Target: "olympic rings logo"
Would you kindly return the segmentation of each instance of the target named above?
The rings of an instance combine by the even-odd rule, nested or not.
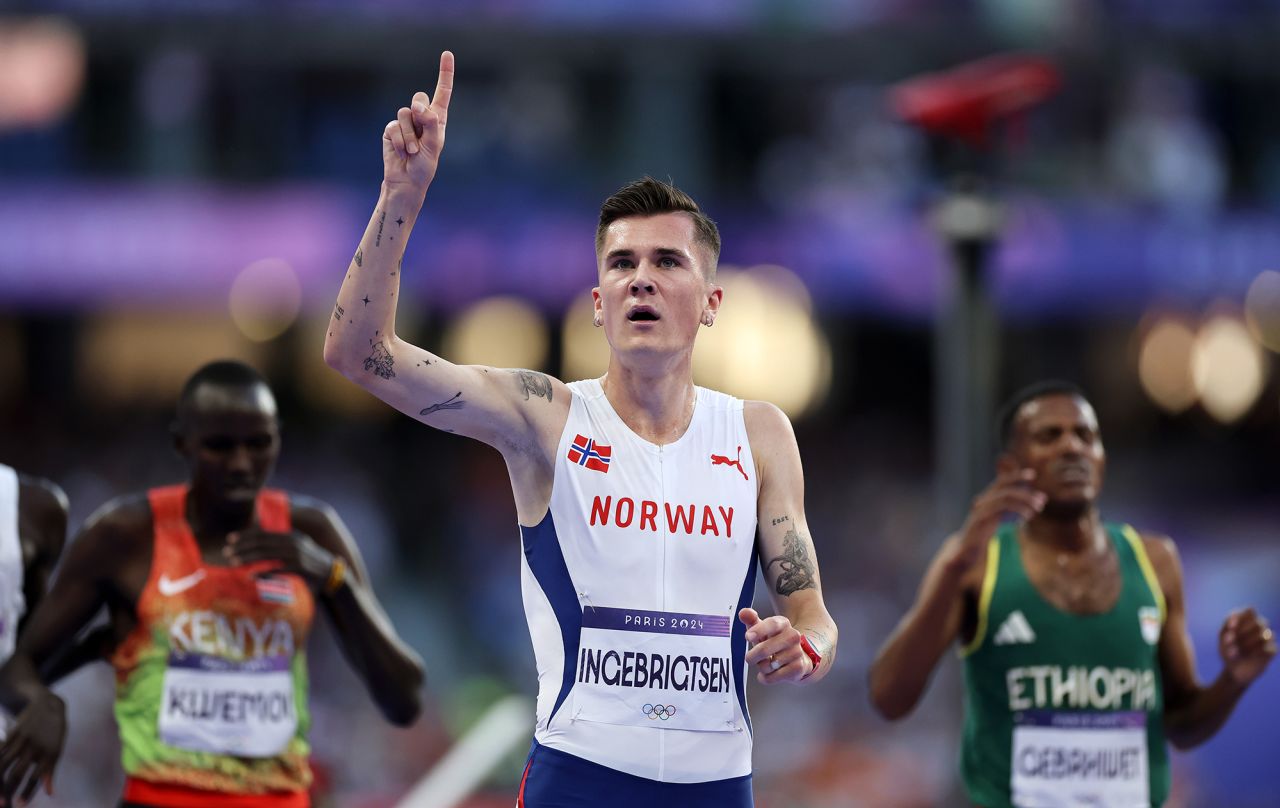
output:
[[[641,712],[651,720],[661,720],[665,721],[676,715],[677,709],[675,705],[649,704],[644,704]]]

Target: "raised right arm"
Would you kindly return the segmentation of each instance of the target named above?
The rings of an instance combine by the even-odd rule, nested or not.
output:
[[[433,99],[421,91],[413,96],[412,107],[401,108],[383,132],[384,181],[376,208],[344,279],[327,332],[324,355],[328,365],[402,412],[429,425],[483,441],[499,449],[511,463],[513,455],[540,454],[526,450],[543,445],[545,436],[557,435],[568,408],[569,393],[561,382],[533,371],[458,365],[401,339],[395,332],[395,314],[404,249],[437,168],[444,140],[454,72],[454,56],[447,51],[441,56],[439,80]]]
[[[988,543],[1006,513],[1027,519],[1044,507],[1044,495],[1029,488],[1030,472],[1009,469],[1001,473],[990,487],[975,498],[966,523],[960,532],[949,537],[936,554],[923,580],[914,603],[879,651],[869,671],[869,694],[873,706],[885,719],[896,720],[909,714],[918,703],[937,664],[948,647],[964,635],[966,599],[981,586]]]

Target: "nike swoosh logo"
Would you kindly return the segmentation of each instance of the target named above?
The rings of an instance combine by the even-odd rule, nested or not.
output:
[[[166,575],[162,575],[158,582],[158,589],[163,596],[172,596],[180,593],[194,586],[204,579],[206,572],[203,568],[193,573],[177,579],[171,579]]]

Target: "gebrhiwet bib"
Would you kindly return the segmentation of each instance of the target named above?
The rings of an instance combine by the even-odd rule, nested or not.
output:
[[[1111,808],[1149,808],[1150,800],[1146,713],[1141,711],[1082,712],[1028,711],[1014,716],[1011,789],[1013,804],[1027,808],[1072,808],[1087,806],[1107,806]]]

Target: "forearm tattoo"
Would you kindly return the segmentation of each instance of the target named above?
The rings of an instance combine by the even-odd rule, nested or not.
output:
[[[378,229],[375,241],[375,247],[379,247],[381,240],[386,216],[386,212],[384,211],[379,215]]]
[[[362,249],[358,249],[358,250],[354,258],[357,267],[362,267]]]
[[[373,349],[371,355],[365,359],[363,365],[366,372],[372,372],[384,379],[390,379],[396,376],[394,369],[394,358],[385,343],[380,341],[375,343],[371,339],[371,344]]]
[[[775,564],[780,565],[776,584],[776,591],[779,595],[788,596],[798,591],[816,588],[816,566],[807,549],[808,540],[791,528],[784,536],[782,554],[770,560],[766,566],[766,572]]]
[[[452,410],[465,408],[466,401],[460,398],[462,394],[460,390],[455,395],[444,401],[425,408],[420,411],[420,416],[426,416],[444,410]]]
[[[340,305],[335,305],[334,316],[334,321],[341,321],[342,317],[345,313],[344,308]]]
[[[550,378],[543,374],[526,370],[513,371],[516,375],[518,383],[524,396],[524,400],[528,401],[531,395],[552,401],[553,390]]]
[[[826,634],[820,631],[812,629],[807,629],[802,632],[808,637],[816,652],[822,657],[824,661],[828,661],[832,645]]]

